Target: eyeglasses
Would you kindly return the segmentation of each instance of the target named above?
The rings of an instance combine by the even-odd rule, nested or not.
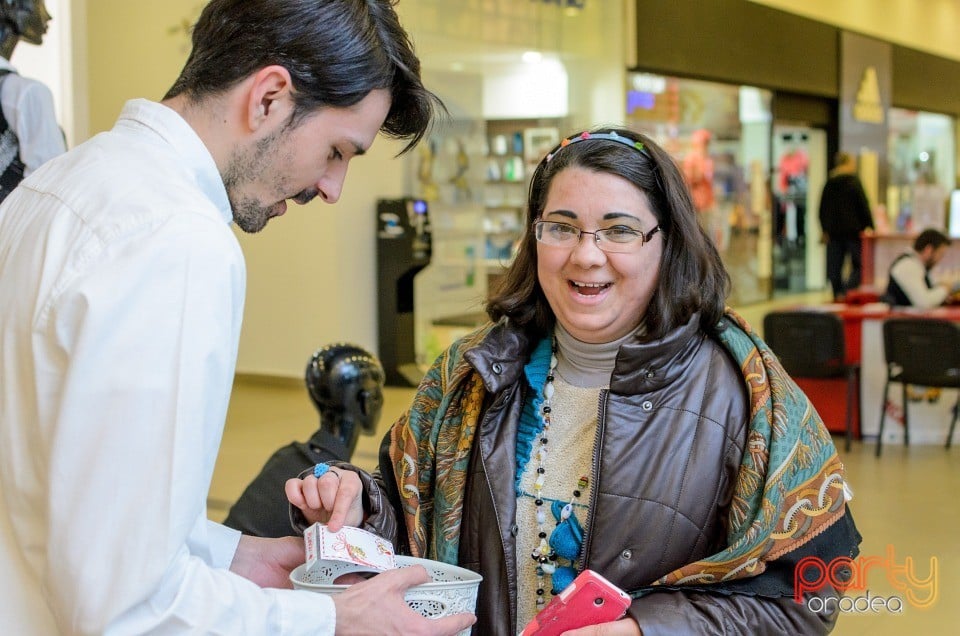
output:
[[[540,220],[534,223],[536,240],[546,245],[558,247],[571,248],[579,244],[582,235],[589,234],[593,236],[598,247],[605,252],[612,253],[630,253],[638,250],[660,230],[659,224],[646,233],[623,226],[612,227],[591,232],[585,231],[575,226],[566,223]]]

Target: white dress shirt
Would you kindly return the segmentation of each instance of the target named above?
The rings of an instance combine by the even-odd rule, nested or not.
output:
[[[229,571],[240,534],[206,519],[205,502],[221,438],[234,371],[245,290],[245,266],[241,250],[229,224],[232,217],[222,180],[211,155],[190,126],[175,111],[144,99],[127,103],[115,127],[42,166],[0,205],[0,570],[0,632],[7,634],[334,634],[334,607],[329,597],[305,591],[266,590]]]
[[[40,81],[18,75],[15,68],[4,58],[0,56],[0,69],[13,71],[4,77],[0,86],[0,107],[9,127],[17,136],[19,148],[19,156],[24,165],[24,176],[28,176],[42,164],[65,151],[65,143],[62,131],[57,121],[52,93],[48,87]]]
[[[949,294],[949,290],[946,286],[940,285],[927,286],[926,279],[928,272],[920,257],[914,252],[908,252],[905,258],[901,258],[892,265],[888,274],[897,283],[910,301],[912,306],[921,309],[930,309],[941,305]]]

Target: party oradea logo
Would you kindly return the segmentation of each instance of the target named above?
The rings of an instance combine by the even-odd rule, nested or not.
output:
[[[854,614],[902,614],[905,606],[928,610],[937,600],[939,595],[938,578],[938,559],[931,556],[925,572],[919,572],[913,557],[908,556],[898,563],[893,545],[887,545],[886,555],[862,555],[854,559],[840,556],[827,562],[818,557],[805,557],[796,564],[794,575],[794,600],[814,612],[832,613],[836,611]],[[884,582],[893,588],[893,595],[872,595],[868,585]]]

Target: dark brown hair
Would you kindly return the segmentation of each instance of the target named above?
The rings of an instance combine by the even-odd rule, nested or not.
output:
[[[192,32],[192,50],[179,77],[164,99],[183,94],[193,101],[224,92],[260,69],[273,64],[282,66],[290,72],[294,88],[295,109],[291,126],[320,107],[348,107],[358,103],[374,89],[389,89],[393,101],[381,131],[388,136],[410,140],[403,152],[413,147],[429,128],[434,112],[444,109],[440,100],[423,86],[420,75],[420,64],[412,45],[395,12],[393,0],[211,0],[203,10]]]
[[[950,245],[951,241],[949,237],[936,229],[929,228],[922,231],[916,238],[914,242],[914,250],[920,252],[928,246],[932,246],[936,249],[944,245]]]
[[[541,216],[552,181],[563,170],[574,167],[617,176],[628,181],[645,193],[659,225],[664,246],[657,285],[645,317],[646,339],[655,339],[684,324],[698,311],[702,329],[714,331],[724,311],[730,280],[715,246],[701,228],[686,184],[676,163],[666,152],[646,136],[629,130],[602,128],[592,133],[612,132],[643,144],[643,151],[620,142],[603,139],[590,139],[555,148],[551,161],[542,160],[533,174],[529,190],[526,223],[515,260],[488,299],[486,310],[493,321],[506,317],[535,335],[546,335],[553,329],[555,318],[537,279],[537,249],[532,224]]]

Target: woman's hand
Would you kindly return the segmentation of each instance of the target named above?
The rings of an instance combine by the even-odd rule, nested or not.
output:
[[[634,619],[630,618],[625,618],[619,620],[581,628],[564,632],[564,636],[642,636],[642,631]]]
[[[319,478],[310,475],[302,479],[295,478],[287,481],[285,485],[285,493],[290,503],[300,509],[309,523],[325,523],[331,532],[338,532],[344,525],[358,527],[363,523],[362,495],[363,491],[362,483],[358,475],[351,471],[332,467]]]

